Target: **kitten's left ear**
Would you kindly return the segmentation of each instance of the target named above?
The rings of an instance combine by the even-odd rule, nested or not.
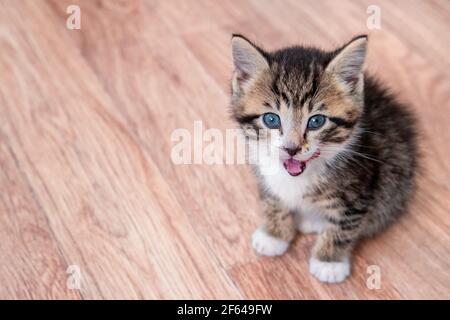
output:
[[[345,91],[351,92],[356,91],[361,93],[363,86],[363,67],[367,50],[367,36],[363,35],[355,38],[338,51],[337,55],[333,58],[325,70],[334,75]]]

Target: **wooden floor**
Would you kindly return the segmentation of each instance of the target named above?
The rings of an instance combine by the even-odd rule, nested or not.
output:
[[[117,299],[159,298],[358,299],[450,298],[450,59],[450,3],[445,0],[376,1],[381,9],[381,30],[368,30],[366,9],[373,1],[340,1],[258,0],[244,1],[180,0],[148,1],[0,0],[0,298]],[[193,129],[194,120],[202,120],[205,128],[234,128],[227,116],[230,73],[230,35],[238,31],[273,49],[287,44],[306,43],[330,49],[360,33],[370,33],[368,68],[391,86],[401,99],[411,104],[419,116],[422,130],[423,172],[410,212],[384,234],[359,246],[355,254],[352,277],[341,285],[323,285],[309,275],[307,261],[314,236],[300,236],[287,255],[277,259],[258,257],[250,246],[250,235],[260,222],[255,185],[248,168],[241,165],[174,165],[171,160],[171,133],[177,128]],[[67,6],[74,3],[81,7],[81,30],[66,29]],[[381,288],[373,291],[366,286],[369,265],[380,266]],[[72,265],[79,266],[82,278],[80,291],[69,289],[67,268]]]

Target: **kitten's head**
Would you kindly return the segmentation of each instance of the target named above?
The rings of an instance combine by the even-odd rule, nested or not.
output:
[[[266,152],[261,153],[260,147],[258,157],[283,166],[292,177],[302,173],[315,158],[332,159],[347,147],[357,133],[357,129],[363,109],[363,65],[366,54],[367,36],[358,36],[336,51],[327,52],[313,48],[293,47],[271,52],[265,51],[240,35],[234,35],[232,39],[232,51],[235,70],[233,74],[231,107],[234,117],[243,130],[254,153],[256,145],[261,146],[261,142],[270,145]]]

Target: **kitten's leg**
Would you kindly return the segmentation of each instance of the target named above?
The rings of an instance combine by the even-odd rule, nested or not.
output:
[[[287,250],[291,241],[294,237],[296,232],[296,227],[293,215],[287,210],[280,207],[278,200],[270,197],[262,198],[262,207],[265,221],[263,225],[254,232],[252,238],[252,243],[253,247],[259,254],[269,256],[276,256],[284,254]]]
[[[311,273],[322,282],[334,283],[341,282],[350,274],[350,259],[351,251],[358,238],[358,233],[354,230],[344,230],[339,226],[335,226],[333,225],[321,233],[318,238],[312,252],[312,256],[310,260],[309,267]]]

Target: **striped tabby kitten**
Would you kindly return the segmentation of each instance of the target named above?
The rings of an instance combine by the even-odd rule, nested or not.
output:
[[[234,118],[242,128],[250,149],[250,158],[255,164],[255,172],[259,182],[262,205],[265,221],[253,234],[252,243],[255,250],[262,255],[275,256],[285,254],[298,229],[302,233],[319,233],[309,263],[309,270],[319,280],[331,283],[343,281],[350,273],[350,257],[352,249],[362,237],[378,233],[404,211],[413,190],[416,167],[416,138],[414,117],[371,77],[363,73],[367,44],[367,36],[358,36],[337,50],[329,52],[297,46],[271,52],[264,51],[241,35],[233,35],[232,50],[235,70],[233,75],[231,105]]]

